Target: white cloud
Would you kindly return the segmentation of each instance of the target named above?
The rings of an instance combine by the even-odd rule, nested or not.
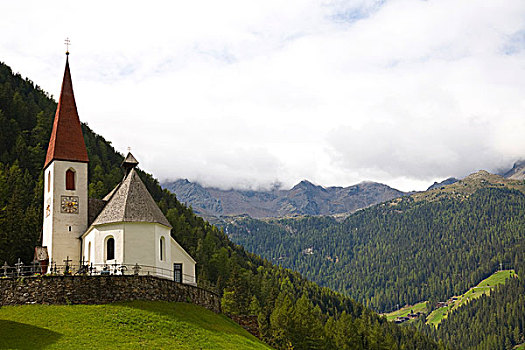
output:
[[[420,189],[443,177],[464,175],[482,168],[491,170],[512,165],[513,160],[524,156],[525,59],[525,3],[521,1],[417,1],[413,0],[373,1],[230,1],[156,2],[93,1],[82,5],[72,2],[1,2],[0,11],[11,14],[0,23],[0,47],[0,59],[56,96],[60,86],[64,60],[61,43],[65,36],[72,38],[71,68],[80,115],[94,130],[109,139],[122,153],[130,145],[144,168],[162,179],[184,177],[223,187],[268,187],[277,180],[288,186],[304,178],[323,185],[348,185],[364,180],[382,181],[405,190]]]

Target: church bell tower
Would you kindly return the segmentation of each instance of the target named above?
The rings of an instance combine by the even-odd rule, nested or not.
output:
[[[74,97],[68,59],[70,53],[66,51],[66,63],[62,86],[44,166],[44,212],[42,245],[47,248],[50,264],[64,265],[66,259],[77,265],[80,260],[81,241],[80,236],[87,230],[88,216],[88,165],[89,161]]]

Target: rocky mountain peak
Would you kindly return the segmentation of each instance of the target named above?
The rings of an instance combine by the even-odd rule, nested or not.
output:
[[[255,191],[246,191],[231,189],[227,191],[216,188],[206,187],[183,179],[162,184],[163,186],[176,194],[180,201],[190,204],[198,214],[211,216],[233,216],[246,214],[254,218],[291,216],[300,215],[329,215],[349,213],[365,207],[405,195],[405,193],[394,189],[386,185],[372,182],[366,182],[347,187],[323,187],[306,180],[301,181],[289,190],[278,189]]]
[[[429,187],[428,187],[427,191],[430,190],[443,187],[444,186],[453,184],[460,180],[454,177],[450,177],[440,182],[435,182]]]
[[[293,186],[291,190],[304,189],[318,189],[322,187],[314,184],[307,180],[302,180],[297,184],[294,186]]]
[[[516,180],[525,180],[525,160],[522,160],[515,162],[512,169],[503,174],[503,177]]]

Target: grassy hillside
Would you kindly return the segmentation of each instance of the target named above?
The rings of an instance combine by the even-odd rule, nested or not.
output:
[[[216,314],[201,307],[186,303],[142,302],[132,302],[103,305],[78,305],[62,306],[40,305],[13,306],[0,308],[0,349],[16,348],[21,349],[148,349],[158,348],[169,349],[271,349],[225,316]]]
[[[437,327],[448,314],[471,301],[480,297],[483,295],[489,295],[492,290],[497,286],[504,283],[509,278],[516,278],[517,276],[514,270],[501,270],[503,271],[498,271],[486,278],[463,294],[453,297],[456,299],[450,305],[441,307],[433,310],[426,318],[426,323]],[[383,314],[387,319],[389,321],[393,321],[398,317],[406,316],[410,313],[415,313],[419,312],[426,313],[428,308],[428,301],[423,301],[413,305],[408,305],[392,312]],[[409,320],[407,323],[413,322],[413,320]]]
[[[427,307],[428,301],[422,301],[424,302],[417,303],[413,305],[408,305],[403,307],[398,310],[389,313],[383,314],[387,319],[389,321],[393,321],[398,317],[404,317],[408,315],[410,313],[415,313],[420,312],[424,313],[427,311]]]
[[[427,318],[427,323],[437,327],[448,314],[465,304],[484,295],[489,295],[490,293],[497,285],[504,284],[508,278],[516,278],[517,276],[514,270],[504,270],[502,271],[498,271],[493,274],[476,285],[463,294],[455,297],[456,299],[453,303],[448,306],[441,307],[433,310]]]

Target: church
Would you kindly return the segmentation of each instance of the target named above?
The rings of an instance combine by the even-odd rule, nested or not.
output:
[[[67,51],[65,70],[58,104],[44,166],[44,211],[42,245],[51,265],[66,265],[89,266],[92,272],[104,274],[115,273],[125,274],[140,273],[171,279],[178,282],[196,285],[195,261],[171,236],[171,226],[140,178],[136,169],[138,162],[132,154],[128,153],[121,165],[124,171],[123,180],[101,200],[88,197],[88,167],[89,161],[74,97]]]

